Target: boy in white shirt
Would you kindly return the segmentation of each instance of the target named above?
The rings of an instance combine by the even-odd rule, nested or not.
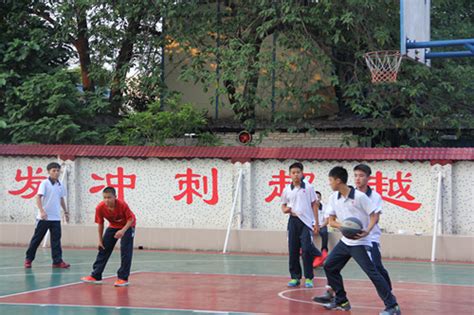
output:
[[[69,219],[69,214],[67,210],[64,198],[66,195],[66,189],[59,181],[60,170],[61,166],[58,163],[54,162],[47,165],[47,169],[49,177],[41,182],[36,199],[36,203],[39,211],[36,221],[36,227],[28,249],[26,253],[26,258],[24,264],[24,268],[31,268],[37,249],[49,229],[50,232],[51,242],[52,268],[69,268],[70,265],[62,260],[61,235],[61,208],[63,208],[67,222]]]
[[[392,288],[390,277],[388,272],[385,268],[382,263],[382,259],[380,249],[380,242],[381,230],[378,224],[379,219],[382,212],[382,207],[383,203],[382,198],[376,191],[372,190],[368,183],[371,173],[371,169],[368,165],[362,164],[358,164],[354,169],[355,187],[360,191],[365,193],[373,203],[380,211],[376,213],[377,218],[377,222],[368,237],[369,237],[372,243],[371,254],[372,259],[377,269],[385,279],[389,285],[390,289]]]
[[[302,253],[305,281],[305,287],[312,288],[314,275],[313,268],[313,259],[321,259],[321,253],[316,248],[313,243],[314,235],[317,235],[319,231],[318,223],[318,211],[319,203],[313,186],[303,180],[303,165],[297,162],[292,164],[289,169],[292,182],[284,189],[281,199],[283,213],[289,214],[288,229],[289,263],[289,269],[291,276],[291,280],[288,284],[289,288],[299,286],[302,275],[300,260],[300,249],[302,249]]]
[[[377,222],[377,218],[376,213],[380,210],[375,207],[367,195],[347,185],[348,175],[347,170],[339,166],[333,168],[329,173],[329,180],[331,188],[334,192],[330,197],[326,211],[329,216],[329,225],[337,229],[341,228],[341,222],[351,217],[355,217],[361,221],[363,226],[363,231],[353,238],[348,238],[344,236],[332,250],[325,263],[324,267],[329,286],[335,291],[335,298],[323,306],[329,310],[343,310],[347,311],[351,309],[344,287],[341,271],[352,257],[367,275],[374,285],[380,298],[383,300],[386,308],[379,315],[397,315],[401,314],[400,308],[387,282],[377,269],[371,259],[371,251],[372,243],[368,236]],[[313,300],[318,301],[318,296]],[[337,218],[340,222],[336,221]]]

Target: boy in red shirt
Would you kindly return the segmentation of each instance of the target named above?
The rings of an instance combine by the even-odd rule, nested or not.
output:
[[[102,282],[102,274],[118,239],[121,239],[121,265],[117,273],[118,277],[114,285],[118,287],[128,286],[128,278],[130,273],[133,250],[133,241],[135,233],[135,228],[136,220],[135,216],[126,203],[116,198],[116,190],[112,187],[106,187],[103,191],[103,200],[96,208],[95,222],[98,224],[99,242],[98,247],[99,251],[90,276],[83,277],[80,281],[98,284]],[[104,218],[108,221],[109,225],[104,234]]]

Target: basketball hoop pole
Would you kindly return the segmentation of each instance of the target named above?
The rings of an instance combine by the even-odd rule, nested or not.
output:
[[[234,218],[235,210],[237,203],[237,202],[239,195],[239,191],[241,195],[241,185],[243,174],[243,169],[240,169],[233,200],[232,208],[231,208],[229,221],[227,229],[225,241],[224,243],[223,254],[227,253],[228,241],[229,243],[231,229],[233,220]],[[240,227],[240,223],[239,221],[239,225]]]
[[[437,190],[436,201],[434,217],[433,228],[432,249],[431,258],[431,262],[435,262],[436,258],[437,240],[438,232],[438,228],[441,221],[440,218],[441,214],[442,202],[442,179],[443,177],[441,171],[438,174],[438,181]]]

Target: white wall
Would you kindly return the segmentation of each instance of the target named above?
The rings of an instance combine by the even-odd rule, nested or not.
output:
[[[474,162],[459,162],[454,165],[453,170],[453,185],[452,189],[453,195],[453,231],[455,234],[470,235],[474,235],[474,186],[473,182],[474,176]]]
[[[137,214],[138,226],[147,227],[222,229],[226,228],[238,174],[240,168],[244,168],[243,195],[236,209],[242,211],[242,228],[247,229],[272,230],[285,230],[287,218],[280,211],[278,196],[270,202],[265,201],[274,188],[268,184],[281,169],[287,172],[288,166],[294,161],[259,160],[244,164],[215,159],[171,160],[151,158],[147,159],[132,159],[128,158],[112,159],[79,158],[74,161],[67,161],[63,169],[67,168],[66,184],[68,189],[68,204],[72,213],[72,224],[94,225],[94,210],[97,203],[101,201],[101,193],[90,193],[90,188],[106,182],[93,180],[92,173],[103,176],[107,173],[117,174],[117,167],[122,167],[126,175],[132,174],[136,175],[135,189],[126,189],[124,195],[131,208]],[[426,234],[432,231],[436,191],[436,176],[440,170],[445,176],[443,190],[443,214],[445,221],[445,232],[457,234],[474,235],[474,222],[473,218],[474,190],[470,182],[474,175],[474,162],[460,162],[447,166],[432,165],[428,162],[368,161],[374,172],[381,171],[388,185],[390,180],[394,181],[398,171],[404,176],[411,172],[409,192],[415,199],[410,202],[422,203],[417,211],[410,211],[386,201],[380,227],[391,233],[396,233],[400,230],[404,230],[409,234],[420,232]],[[42,175],[46,175],[46,164],[55,159],[31,157],[0,157],[0,223],[34,223],[35,214],[34,199],[25,199],[8,192],[23,188],[24,182],[15,181],[16,171],[21,170],[24,176],[28,166],[32,166],[34,171],[40,166],[43,170]],[[208,177],[209,185],[212,181],[211,168],[217,168],[219,200],[215,205],[206,204],[203,200],[195,197],[193,203],[188,205],[185,198],[177,201],[173,197],[181,193],[175,175],[185,173],[187,168],[192,168],[193,172]],[[316,189],[322,192],[324,203],[331,193],[327,183],[327,175],[332,166],[341,165],[351,170],[359,161],[303,161],[306,172],[314,174],[315,178],[314,184]],[[408,200],[395,194],[395,199],[399,201]],[[384,193],[388,198],[389,184]],[[401,188],[394,184],[394,190]],[[209,191],[206,200],[211,198]]]
[[[394,161],[368,163],[374,172],[382,171],[383,176],[389,179],[395,178],[398,170],[404,174],[411,173],[413,182],[409,191],[415,198],[415,201],[422,204],[421,208],[416,211],[409,211],[384,201],[384,209],[380,226],[389,232],[397,232],[401,229],[411,232],[421,232],[426,233],[432,231],[432,214],[434,206],[434,198],[433,193],[435,188],[429,180],[431,167],[429,163],[402,163]],[[286,217],[282,216],[278,206],[279,197],[269,204],[264,201],[270,190],[265,184],[277,170],[282,169],[286,170],[292,161],[282,161],[269,160],[255,162],[255,180],[262,188],[256,190],[254,199],[255,207],[255,227],[267,229],[285,229]],[[323,205],[331,193],[327,175],[332,167],[340,165],[346,168],[350,173],[349,184],[353,184],[352,168],[360,162],[355,161],[351,162],[323,161],[323,162],[309,161],[305,163],[305,172],[315,173],[314,187],[322,193]]]

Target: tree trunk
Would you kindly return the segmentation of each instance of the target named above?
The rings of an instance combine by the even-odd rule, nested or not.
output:
[[[255,43],[255,54],[249,59],[248,63],[249,67],[248,69],[252,73],[251,77],[247,79],[244,86],[243,97],[246,105],[242,108],[241,117],[241,121],[243,122],[251,120],[255,120],[256,116],[256,111],[255,113],[256,105],[256,101],[257,91],[260,72],[259,74],[259,69],[254,67],[259,63],[259,54],[262,44],[262,40],[258,38]]]
[[[81,72],[81,79],[84,91],[95,91],[95,85],[93,81],[90,76],[90,70],[91,62],[89,44],[89,40],[87,32],[87,19],[85,10],[75,7],[76,12],[77,28],[77,38],[73,40],[73,44],[78,52]]]
[[[140,30],[140,21],[139,17],[131,19],[125,31],[125,35],[122,41],[113,75],[109,100],[111,105],[111,109],[114,114],[118,115],[122,106],[124,87],[127,73],[129,69],[129,64],[132,58],[133,54],[134,41],[136,36]]]
[[[347,104],[344,95],[344,87],[348,82],[348,81],[352,79],[353,74],[346,64],[341,63],[344,62],[353,63],[353,56],[347,56],[346,52],[342,52],[337,49],[333,49],[332,52],[336,59],[343,62],[338,62],[334,62],[335,72],[339,80],[339,84],[334,86],[336,97],[336,101],[338,105],[340,114],[351,113],[351,110]]]

